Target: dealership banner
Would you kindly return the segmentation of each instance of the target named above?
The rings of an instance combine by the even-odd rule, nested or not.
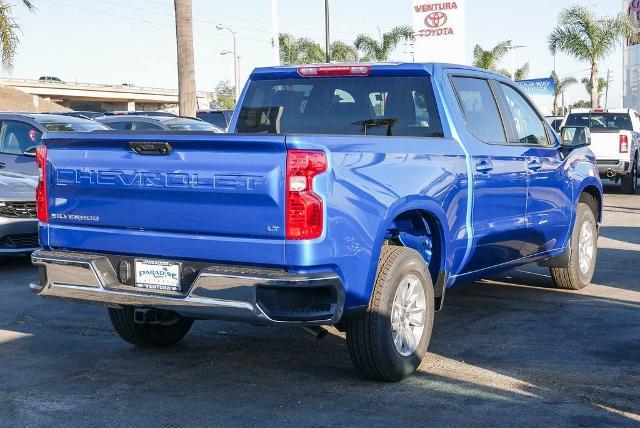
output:
[[[466,35],[466,0],[442,2],[432,2],[421,0],[414,0],[412,10],[412,20],[415,37],[414,56],[416,62],[446,62],[460,64],[467,64],[465,39]]]
[[[554,95],[555,87],[555,83],[553,78],[541,78],[537,79],[532,79],[517,81],[518,86],[529,96],[538,95]]]
[[[632,46],[636,45],[640,43],[640,0],[631,0],[627,2],[623,3],[623,8],[626,3],[626,12],[628,13],[636,27],[635,39],[626,39],[627,45]]]

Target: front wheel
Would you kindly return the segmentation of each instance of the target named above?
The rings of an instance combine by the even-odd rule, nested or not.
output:
[[[122,308],[108,308],[109,315],[113,326],[117,333],[126,341],[134,345],[145,348],[154,348],[165,347],[173,345],[182,339],[189,331],[193,323],[193,319],[182,317],[172,312],[166,311],[158,311],[158,316],[154,323],[139,323],[134,320],[134,307],[126,307]]]
[[[597,238],[598,236],[597,225],[594,215],[588,204],[581,202],[577,205],[576,218],[570,241],[569,258],[567,266],[558,268],[550,268],[551,276],[557,288],[563,289],[578,290],[583,288],[590,284],[595,270],[597,251]]]
[[[346,325],[349,355],[356,368],[368,378],[386,381],[398,381],[414,373],[425,355],[430,341],[434,318],[434,297],[432,281],[423,258],[415,250],[396,246],[383,246],[381,253],[370,304],[365,311],[348,319]]]

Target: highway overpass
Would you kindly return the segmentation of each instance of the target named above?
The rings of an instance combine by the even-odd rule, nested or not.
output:
[[[132,86],[127,84],[117,85],[47,81],[9,78],[0,78],[0,85],[11,87],[29,94],[36,95],[43,99],[49,99],[66,107],[76,110],[96,110],[100,111],[129,110],[156,108],[178,104],[178,90],[170,89]],[[201,108],[207,108],[211,100],[211,94],[206,92],[197,92],[198,104]]]

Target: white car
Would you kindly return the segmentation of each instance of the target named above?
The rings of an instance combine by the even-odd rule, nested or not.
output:
[[[632,109],[599,109],[572,109],[563,122],[562,127],[566,126],[573,127],[579,126],[588,127],[591,132],[591,148],[597,159],[600,178],[607,178],[621,183],[623,192],[631,194],[635,193],[637,188],[640,170],[640,114]]]

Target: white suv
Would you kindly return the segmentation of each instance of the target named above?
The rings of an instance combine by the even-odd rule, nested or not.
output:
[[[630,109],[575,109],[571,110],[561,126],[581,126],[588,127],[591,132],[592,142],[590,147],[596,156],[600,177],[613,180],[622,184],[622,188],[625,193],[634,194],[638,186],[638,181],[640,170],[640,115],[637,111]]]

